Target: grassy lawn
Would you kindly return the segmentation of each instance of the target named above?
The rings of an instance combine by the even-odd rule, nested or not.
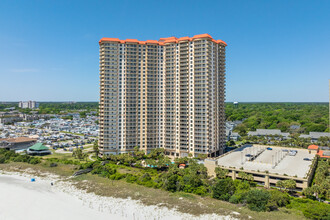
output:
[[[67,151],[67,153],[57,153],[56,150],[52,149],[49,150],[53,153],[52,154],[43,156],[40,156],[41,159],[54,158],[61,159],[65,159],[75,161],[83,162],[87,160],[87,161],[91,161],[87,156],[86,160],[80,160],[73,157],[72,156],[72,152]],[[93,144],[87,147],[89,148],[84,148],[83,152],[86,153],[86,151],[91,150],[93,146]],[[94,154],[92,153],[88,153],[88,157],[90,154]],[[95,155],[94,158],[95,159],[96,159]]]

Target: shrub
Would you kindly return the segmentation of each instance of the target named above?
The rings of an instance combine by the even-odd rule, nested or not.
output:
[[[279,208],[277,207],[283,207],[289,204],[290,202],[290,198],[288,194],[283,192],[281,192],[277,190],[272,190],[268,193],[270,193],[270,198],[268,202],[267,206],[269,209],[270,210],[275,210]]]
[[[257,211],[266,211],[266,206],[270,197],[270,193],[265,190],[259,189],[253,189],[249,191],[246,196],[246,201],[250,210]]]
[[[131,174],[127,174],[126,177],[126,182],[131,183],[133,183],[137,181],[137,177],[136,176]]]
[[[176,185],[178,180],[178,176],[177,174],[173,174],[171,175],[167,178],[165,180],[163,186],[164,189],[171,192],[175,192],[177,189],[177,185]]]
[[[330,210],[330,205],[304,198],[292,198],[291,196],[290,200],[290,204],[289,204],[285,207],[302,211],[304,215],[306,218],[315,219],[325,220],[326,219],[330,219],[330,214],[329,216]]]
[[[145,173],[137,179],[136,183],[140,185],[143,185],[147,187],[156,187],[157,185],[157,183],[153,181],[149,173]]]
[[[103,166],[98,163],[99,164],[94,163],[96,164],[93,164],[93,170],[90,172],[93,174],[98,174],[100,176],[105,177],[109,177],[117,172],[116,168],[112,165],[111,164],[107,164]]]
[[[30,157],[29,161],[27,162],[30,164],[36,164],[41,163],[41,162],[40,158],[34,157]]]
[[[235,194],[230,197],[229,202],[236,204],[244,202],[247,193],[250,189],[250,183],[246,181],[234,180],[234,184],[236,189]]]
[[[311,219],[324,220],[329,220],[330,218],[330,206],[326,204],[320,203],[318,204],[313,204],[308,207],[306,207],[303,211],[304,216],[307,218]]]
[[[207,189],[203,186],[201,186],[197,188],[193,191],[194,194],[201,195],[202,196],[207,194]]]
[[[235,187],[232,179],[228,178],[224,179],[222,179],[218,180],[212,188],[213,194],[212,192],[212,197],[217,199],[222,200],[228,201],[235,191]]]
[[[194,189],[191,185],[184,185],[183,183],[183,191],[187,193],[191,193],[195,190]],[[181,183],[180,186],[179,188],[181,188]]]
[[[142,182],[142,184],[140,184],[150,188],[158,186],[157,185],[157,183],[156,183],[151,180],[150,181]]]
[[[28,163],[31,157],[27,155],[17,155],[17,156],[12,158],[11,160],[14,162],[25,162],[26,163],[27,161]]]
[[[139,179],[140,182],[146,182],[151,180],[152,179],[149,173],[144,173]]]
[[[231,196],[229,200],[230,203],[232,203],[236,204],[241,203],[241,198],[236,194],[235,194]]]
[[[0,164],[1,164],[5,163],[6,159],[4,155],[0,155]]]
[[[114,180],[119,180],[124,178],[127,176],[125,175],[126,174],[116,173],[111,175],[110,174],[109,179]]]

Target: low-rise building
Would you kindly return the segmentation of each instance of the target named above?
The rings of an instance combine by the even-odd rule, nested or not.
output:
[[[282,139],[289,139],[290,137],[290,133],[282,132],[280,131],[282,130],[276,129],[258,129],[255,131],[249,131],[248,134],[250,136],[260,136],[258,137],[265,136],[272,136],[277,137],[275,136],[282,137],[284,138]]]
[[[314,143],[318,142],[321,137],[329,137],[330,139],[330,133],[326,132],[309,132],[308,136],[307,134],[303,134],[298,137],[303,138],[310,138],[312,143]]]
[[[37,143],[32,146],[28,148],[27,153],[30,155],[37,155],[41,156],[42,155],[46,155],[51,154],[51,152],[48,147],[45,146],[41,143]]]
[[[310,145],[308,148],[308,149],[310,153],[312,152],[316,153],[319,157],[324,158],[330,158],[330,148],[328,147],[320,147],[316,145]]]
[[[2,148],[10,150],[24,150],[36,143],[37,139],[30,138],[26,137],[18,137],[16,138],[6,138],[0,139],[0,148]]]

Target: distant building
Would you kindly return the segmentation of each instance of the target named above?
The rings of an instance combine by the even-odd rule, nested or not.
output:
[[[310,132],[308,135],[304,134],[303,134],[298,137],[303,138],[310,138],[312,143],[314,143],[318,141],[320,137],[329,137],[330,139],[330,133],[324,132]]]
[[[18,108],[28,108],[32,109],[37,108],[39,107],[39,103],[38,103],[35,101],[20,101],[18,106],[20,107]]]
[[[42,143],[37,143],[35,144],[31,147],[28,148],[27,153],[30,155],[37,155],[41,156],[42,155],[46,155],[51,154],[51,152],[48,147],[44,146]]]
[[[228,140],[238,141],[239,140],[241,136],[236,132],[231,132],[228,138],[230,139]]]
[[[300,129],[301,126],[299,125],[291,125],[290,128],[292,130],[296,130]]]
[[[34,139],[26,137],[18,137],[16,138],[6,138],[0,139],[0,148],[2,148],[10,150],[24,150],[36,143],[37,139]]]
[[[46,119],[50,117],[49,115],[42,115],[36,114],[31,111],[32,114],[19,113],[18,111],[12,111],[10,112],[0,112],[0,124],[11,124],[15,122],[37,120],[41,118],[45,118]]]
[[[285,139],[289,139],[290,133],[281,132],[281,130],[277,129],[257,129],[256,131],[252,131],[248,132],[248,135],[251,136],[281,136]]]
[[[0,124],[9,124],[23,120],[22,119],[18,111],[13,111],[11,112],[0,112]]]
[[[11,111],[15,110],[15,107],[8,107],[10,108],[6,108],[3,110],[7,110]]]
[[[310,153],[314,151],[315,151],[318,156],[322,158],[330,158],[330,151],[328,147],[320,147],[316,145],[310,145],[308,148],[308,149]]]

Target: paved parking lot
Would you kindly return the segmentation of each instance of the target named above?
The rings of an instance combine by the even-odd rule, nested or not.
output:
[[[315,156],[315,154],[309,154],[309,151],[304,149],[300,149],[276,147],[271,147],[273,150],[269,150],[265,149],[269,146],[261,147],[257,147],[249,145],[240,148],[222,157],[218,158],[218,165],[228,167],[232,167],[239,168],[243,167],[244,170],[259,171],[269,171],[270,173],[277,174],[292,176],[296,176],[301,178],[305,177],[309,170],[310,165],[312,164],[312,160]],[[247,154],[256,155],[263,150],[265,150],[252,161],[245,160]],[[291,156],[282,150],[297,150],[297,154],[295,156]],[[274,161],[279,159],[278,164],[274,167],[275,163]],[[303,160],[309,157],[310,161]]]

